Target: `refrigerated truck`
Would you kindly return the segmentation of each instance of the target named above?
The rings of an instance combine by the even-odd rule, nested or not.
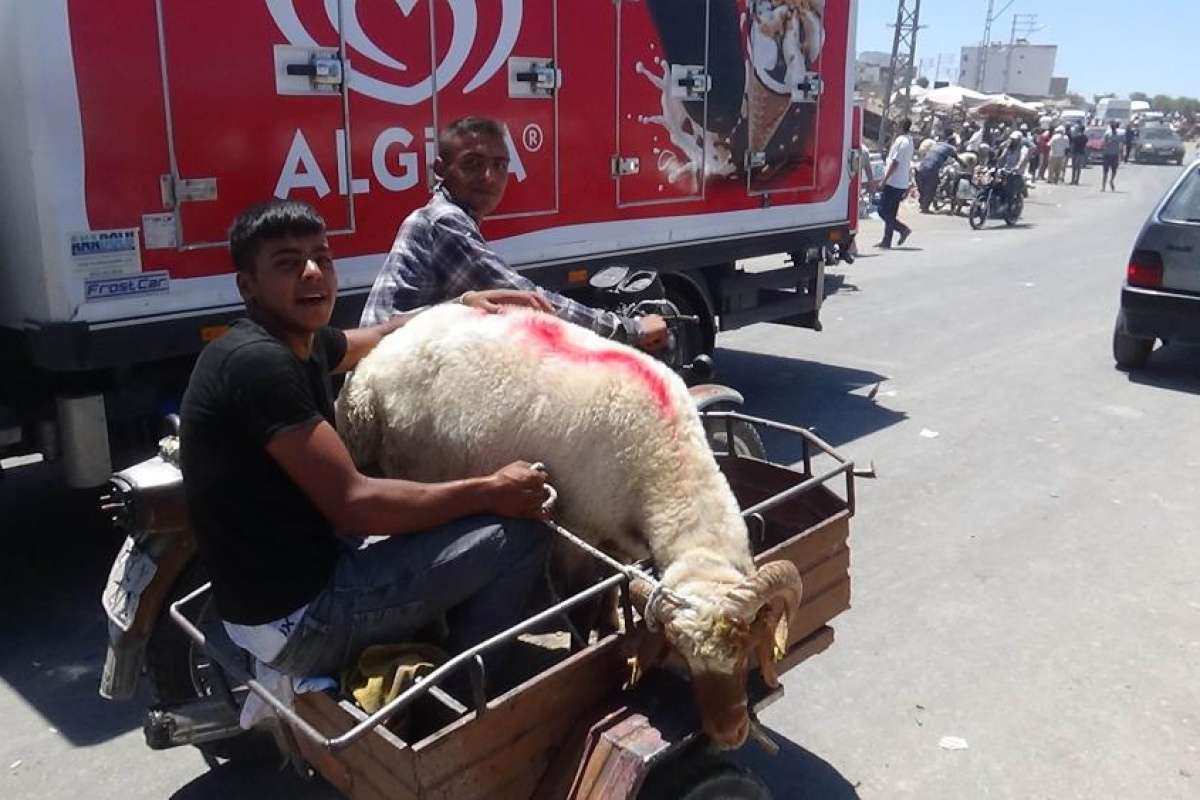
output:
[[[113,5],[90,0],[0,0],[0,330],[7,379],[1,400],[26,432],[35,427],[59,442],[71,484],[101,483],[109,471],[108,427],[112,420],[169,409],[191,357],[243,311],[227,250],[227,229],[238,210],[272,196],[307,200],[327,220],[341,285],[334,323],[353,326],[403,217],[429,199],[437,130],[464,115],[491,116],[504,124],[512,168],[504,203],[481,225],[486,238],[520,271],[547,288],[576,293],[596,271],[615,263],[659,270],[672,300],[702,320],[702,348],[711,350],[717,332],[765,320],[819,329],[824,267],[832,251],[848,252],[857,217],[857,130],[852,107],[855,0],[130,0]],[[791,254],[778,268],[745,272],[738,261],[775,253]]]

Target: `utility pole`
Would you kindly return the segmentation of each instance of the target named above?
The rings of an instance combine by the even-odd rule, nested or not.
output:
[[[1003,92],[1008,94],[1010,87],[1010,79],[1014,47],[1020,41],[1027,41],[1031,34],[1042,29],[1037,23],[1037,14],[1013,14],[1012,27],[1006,60]]]
[[[991,39],[991,25],[997,19],[1010,7],[1015,0],[1009,0],[998,12],[994,12],[994,0],[988,0],[983,36],[981,41],[977,69],[975,91],[985,92],[986,69]]]
[[[892,98],[897,78],[903,80],[902,97],[899,104],[901,115],[907,115],[911,107],[911,84],[915,76],[913,70],[915,63],[916,42],[919,25],[920,0],[898,0],[897,15],[894,30],[894,37],[890,63],[891,67],[886,83],[879,133],[879,142],[881,146],[887,146],[891,126]]]

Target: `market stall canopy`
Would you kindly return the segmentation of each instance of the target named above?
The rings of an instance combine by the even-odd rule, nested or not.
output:
[[[910,93],[910,98],[913,103],[921,102],[929,92],[929,90],[917,84],[913,84],[909,87]],[[903,96],[903,86],[892,95],[892,102],[896,104]]]
[[[989,96],[972,110],[972,114],[995,119],[1009,119],[1020,117],[1036,120],[1038,116],[1038,110],[1031,105],[1006,94],[989,95]]]
[[[968,108],[979,105],[990,96],[962,86],[948,85],[927,92],[924,97],[924,103],[931,105],[946,108],[956,107],[965,104]]]

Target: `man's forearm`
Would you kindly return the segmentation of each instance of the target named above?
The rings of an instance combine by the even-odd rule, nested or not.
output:
[[[464,517],[493,512],[493,480],[487,477],[475,478],[439,483],[423,483],[391,479],[363,477],[348,499],[345,508],[345,517],[338,522],[350,533],[365,535],[399,535],[436,527]]]

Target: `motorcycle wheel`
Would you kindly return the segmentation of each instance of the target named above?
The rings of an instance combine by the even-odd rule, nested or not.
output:
[[[167,708],[209,696],[220,690],[216,682],[229,680],[218,665],[208,660],[196,645],[169,616],[170,605],[209,580],[199,561],[193,561],[177,579],[157,621],[146,649],[146,671],[158,706]],[[217,760],[256,763],[279,758],[279,752],[271,736],[266,732],[252,731],[232,737],[194,745],[201,753],[210,766],[216,766]],[[195,619],[207,635],[224,634],[210,596]]]
[[[1015,225],[1018,221],[1023,210],[1023,198],[1019,195],[1010,200],[1004,217],[1006,225],[1011,226]]]
[[[704,424],[707,440],[712,451],[719,454],[731,452],[739,457],[748,457],[766,461],[767,455],[765,446],[757,429],[751,424],[741,420],[733,421],[727,434],[724,420],[705,419]],[[712,410],[727,411],[739,410],[731,405],[720,404]],[[732,434],[732,452],[730,448],[729,438]]]
[[[987,220],[990,197],[990,193],[986,191],[978,196],[972,203],[968,215],[968,220],[972,229],[978,230],[982,228]]]

